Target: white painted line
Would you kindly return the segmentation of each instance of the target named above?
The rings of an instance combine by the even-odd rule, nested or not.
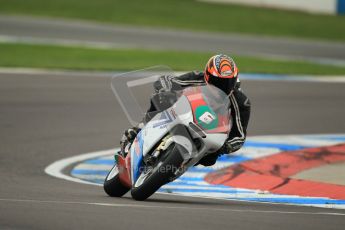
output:
[[[79,77],[104,77],[109,78],[114,74],[117,72],[92,71],[88,70],[82,71],[69,70],[59,69],[55,69],[33,68],[29,68],[19,67],[15,68],[9,67],[0,67],[0,74],[21,74],[25,76],[30,75],[28,76],[37,75],[56,75],[60,76]]]
[[[219,170],[230,166],[236,163],[230,162],[219,162],[221,161],[217,162],[217,164],[211,166],[207,166],[208,169],[217,170]],[[195,166],[195,168],[203,169],[205,167],[203,166]]]
[[[15,43],[19,44],[38,45],[51,45],[55,46],[84,48],[95,49],[102,49],[106,50],[113,49],[133,49],[133,45],[129,44],[121,43],[122,44],[118,43],[111,42],[113,43],[106,42],[86,41],[73,39],[51,38],[44,38],[25,36],[0,35],[0,43]]]
[[[207,173],[208,172],[192,172],[188,171],[183,174],[184,177],[195,178],[204,178]]]
[[[309,139],[305,138],[301,139],[299,136],[293,135],[289,135],[281,136],[285,138],[276,138],[280,136],[279,135],[275,135],[277,136],[259,136],[251,137],[250,141],[266,142],[278,144],[297,145],[311,146],[315,147],[333,145],[337,143],[342,143],[342,141],[331,140],[313,139]],[[314,138],[320,137],[320,138],[325,137],[327,136],[325,135],[321,135],[315,134],[317,135],[299,135],[302,136]],[[340,137],[344,137],[344,135],[342,134],[329,134],[328,136]]]
[[[228,187],[229,188],[219,187],[215,186],[201,187],[198,185],[187,185],[189,184],[183,185],[174,185],[172,182],[171,184],[167,184],[161,187],[163,189],[172,189],[176,188],[181,189],[191,189],[189,190],[196,189],[210,190],[225,191],[235,191],[235,189]]]
[[[205,196],[205,194],[199,195],[194,195],[179,193],[180,194],[172,193],[167,193],[157,192],[154,194],[159,194],[173,196],[193,197],[198,198],[209,199],[222,200],[239,202],[244,203],[257,203],[262,204],[277,205],[282,206],[280,205],[289,206],[302,206],[323,208],[341,209],[345,209],[345,205],[343,204],[317,204],[310,206],[312,205],[301,205],[293,203],[281,203],[265,201],[266,202],[251,200],[240,200],[235,198],[231,198],[213,197]]]
[[[115,74],[123,73],[124,72],[112,71],[107,72],[105,71],[92,71],[84,70],[86,71],[81,71],[58,69],[31,68],[26,68],[20,67],[16,68],[8,67],[0,67],[0,73],[11,74],[23,74],[27,75],[46,74],[50,74],[66,76],[92,77],[111,77]],[[283,75],[273,75],[276,77],[269,77],[268,75],[262,74],[262,77],[256,77],[261,74],[247,74],[243,73],[241,79],[251,81],[278,81],[301,82],[305,82],[328,83],[345,83],[345,76],[341,75],[342,76],[316,76],[310,75],[304,76],[293,75],[289,76]],[[182,72],[175,72],[175,75],[179,75],[185,73],[186,71]],[[134,82],[132,86],[138,85],[138,82]]]
[[[70,165],[80,162],[95,158],[102,159],[111,159],[113,154],[119,149],[110,149],[112,150],[107,150],[79,155],[57,161],[52,164],[45,169],[46,173],[52,176],[70,181],[93,185],[102,186],[102,184],[90,182],[93,180],[101,180],[105,177],[102,175],[73,175],[79,178],[63,174],[63,170]],[[157,192],[158,194],[182,196],[214,199],[231,200],[243,202],[260,203],[282,205],[300,205],[298,204],[279,203],[242,200],[239,199],[248,198],[252,198],[254,193],[255,197],[264,198],[281,198],[285,196],[272,194],[254,190],[248,190],[249,193],[240,193],[247,190],[234,188],[234,192],[229,194],[224,193],[222,189],[213,189],[212,193],[208,192],[201,192],[197,191],[185,192],[174,191],[174,193]],[[187,181],[185,177],[184,178],[175,180],[176,184],[169,184],[162,187],[162,189],[169,189],[174,190],[174,188],[186,189],[185,185],[193,187],[197,185],[207,185],[212,187],[206,189],[202,187],[199,188],[206,191],[212,189],[213,186],[203,181]],[[282,141],[285,138],[289,139],[286,144],[292,144],[295,140],[292,135],[281,135],[279,136],[272,136],[250,137],[247,140],[254,141],[272,142],[272,140],[278,140]],[[345,209],[345,204],[304,204],[304,206],[312,206],[326,208],[334,208]],[[194,172],[188,172],[183,176],[188,177],[194,177],[198,178],[203,176],[206,173]],[[309,144],[309,138],[316,137],[327,137],[324,135],[301,135],[300,138],[305,139]],[[342,141],[337,140],[330,140],[327,144],[335,144]],[[262,153],[260,154],[252,148],[251,150],[255,153],[255,157],[262,157]],[[78,167],[84,168],[87,163],[82,163],[75,167],[75,169]],[[280,152],[279,149],[274,148],[269,154],[273,154],[275,152]],[[291,198],[295,197],[298,198],[302,198],[297,196],[286,195],[286,197]],[[344,137],[345,135],[330,135],[333,137]],[[86,170],[91,168],[85,167]],[[92,164],[88,165],[92,168]],[[304,197],[307,199],[312,197]],[[83,181],[85,180],[92,180],[90,181]],[[218,162],[217,164],[221,163],[223,162]],[[224,162],[224,163],[228,164],[228,162]],[[225,167],[225,164],[221,165]]]
[[[208,211],[212,212],[213,211],[227,212],[250,213],[276,214],[304,215],[316,215],[337,216],[345,216],[345,213],[337,212],[306,212],[292,211],[270,210],[264,210],[242,209],[237,209],[215,208],[208,207],[206,208],[202,208],[183,206],[168,206],[150,205],[130,204],[108,203],[81,202],[69,201],[47,200],[43,200],[21,199],[12,199],[0,198],[1,203],[2,202],[27,203],[46,204],[60,204],[70,205],[68,204],[77,205],[75,204],[82,205],[107,206],[108,207],[131,208],[137,208],[160,209],[170,209],[185,210],[204,211]]]
[[[83,164],[79,164],[73,169],[78,170],[92,170],[96,171],[103,170],[107,171],[110,170],[112,166],[107,164],[91,164],[81,163]]]
[[[77,179],[82,179],[83,181],[87,181],[93,183],[92,181],[98,180],[102,180],[103,181],[105,177],[106,176],[98,175],[82,175],[84,174],[80,175],[79,174],[77,175],[73,174],[71,175],[77,177]],[[99,183],[98,184],[99,186]]]
[[[103,186],[98,184],[86,181],[73,177],[67,175],[63,173],[63,170],[70,165],[79,162],[92,158],[101,157],[101,156],[114,154],[118,149],[109,149],[111,150],[106,150],[95,152],[83,154],[67,158],[62,159],[55,162],[45,168],[45,172],[49,175],[62,179],[75,182],[100,186]]]
[[[295,75],[273,74],[250,74],[242,73],[240,77],[241,80],[262,81],[273,81],[294,82],[307,82],[314,83],[312,82],[321,83],[345,83],[345,76],[343,75],[335,76],[331,75],[327,76],[311,75]]]

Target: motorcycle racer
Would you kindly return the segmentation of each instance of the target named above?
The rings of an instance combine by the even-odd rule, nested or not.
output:
[[[218,54],[211,57],[208,61],[203,72],[194,71],[176,77],[170,76],[162,76],[159,80],[154,83],[155,93],[151,99],[151,105],[146,114],[145,121],[152,119],[152,112],[159,110],[153,99],[155,97],[164,100],[170,92],[178,89],[195,86],[209,84],[216,86],[228,95],[231,103],[230,107],[233,126],[229,134],[228,139],[223,146],[223,147],[214,153],[207,155],[197,163],[206,166],[214,165],[220,155],[232,153],[240,149],[243,145],[246,139],[248,123],[249,123],[251,106],[249,98],[245,95],[240,86],[240,82],[238,77],[239,73],[237,66],[233,59],[226,55],[222,54]],[[125,131],[120,142],[122,152],[126,145],[134,140],[141,127],[139,123],[138,127],[131,128]]]

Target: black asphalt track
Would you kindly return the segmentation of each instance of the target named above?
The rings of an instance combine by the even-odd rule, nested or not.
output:
[[[50,177],[44,173],[44,167],[59,159],[83,153],[116,147],[122,131],[129,126],[126,118],[112,94],[109,77],[66,74],[9,74],[1,73],[0,80],[0,229],[181,229],[261,229],[265,230],[288,229],[343,229],[345,225],[345,210],[339,210],[271,204],[265,204],[197,198],[157,194],[144,202],[136,202],[127,197],[117,199],[107,197],[101,187],[80,184]],[[243,88],[251,98],[253,106],[252,117],[248,135],[291,134],[330,133],[344,133],[345,127],[344,84],[331,83],[252,81],[243,81]]]

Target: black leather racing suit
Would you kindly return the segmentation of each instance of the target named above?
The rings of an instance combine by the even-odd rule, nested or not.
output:
[[[249,122],[251,105],[249,99],[243,92],[240,87],[240,82],[238,81],[235,87],[234,92],[230,95],[231,109],[231,114],[233,121],[233,126],[230,133],[227,141],[221,149],[214,153],[208,155],[199,161],[199,165],[200,164],[207,166],[213,165],[221,154],[234,152],[241,148],[245,141],[246,137],[248,124]],[[175,77],[168,76],[164,76],[154,83],[154,87],[157,93],[163,89],[167,87],[172,89],[177,88],[181,89],[181,88],[200,85],[206,84],[204,77],[204,73],[200,72],[194,71]],[[151,100],[151,105],[148,111],[147,115],[157,110]],[[146,119],[150,119],[148,116]]]

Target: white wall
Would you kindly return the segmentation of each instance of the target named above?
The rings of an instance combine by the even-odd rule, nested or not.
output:
[[[296,10],[308,12],[312,13],[335,14],[337,13],[337,0],[198,0],[201,1],[206,2],[229,3],[234,3],[238,4],[265,7],[285,9]]]

